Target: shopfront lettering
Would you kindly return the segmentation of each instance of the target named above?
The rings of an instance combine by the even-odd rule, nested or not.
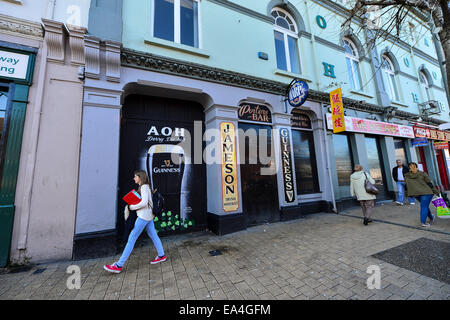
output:
[[[294,201],[294,190],[293,183],[292,166],[291,153],[290,136],[289,129],[285,128],[280,128],[280,135],[282,158],[282,168],[284,184],[285,194],[285,198],[286,202],[290,203]]]
[[[222,188],[223,210],[226,212],[236,211],[238,208],[238,195],[237,172],[236,147],[235,146],[235,128],[233,123],[227,122],[223,122],[220,126],[221,133],[222,155]]]
[[[160,129],[160,131],[157,130],[156,126],[152,126],[148,132],[147,135],[150,136],[158,136],[162,135],[168,137],[166,136],[171,136],[173,132],[175,137],[184,137],[185,133],[184,132],[184,128],[177,128],[173,129],[169,127],[164,127]]]
[[[271,112],[266,106],[253,104],[241,104],[238,113],[239,119],[244,120],[255,121],[260,122],[271,123]]]

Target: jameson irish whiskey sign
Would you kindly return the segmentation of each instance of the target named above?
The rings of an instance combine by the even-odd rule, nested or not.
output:
[[[290,131],[286,128],[280,128],[280,135],[281,155],[283,179],[284,183],[285,197],[285,201],[289,203],[295,202],[294,201],[293,174],[292,173],[291,148],[290,137]]]
[[[236,152],[236,148],[235,127],[233,123],[227,122],[223,122],[220,124],[221,136],[222,162],[222,188],[223,210],[226,212],[236,211],[239,205],[238,196],[237,169]]]
[[[256,122],[271,123],[272,121],[271,116],[271,112],[268,107],[262,105],[246,103],[241,103],[240,106],[238,113],[239,120],[256,121]]]

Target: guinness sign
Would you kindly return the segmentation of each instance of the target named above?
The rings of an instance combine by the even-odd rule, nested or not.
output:
[[[286,202],[291,203],[295,200],[294,194],[292,166],[291,154],[291,150],[290,135],[289,129],[285,128],[280,128],[280,135],[281,155],[282,169],[284,185],[285,193],[285,198]]]

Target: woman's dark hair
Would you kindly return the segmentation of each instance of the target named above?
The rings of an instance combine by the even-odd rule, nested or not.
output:
[[[135,175],[139,177],[141,181],[141,185],[139,187],[138,192],[140,195],[141,186],[145,184],[149,185],[151,191],[153,192],[152,188],[151,188],[148,176],[146,172],[142,170],[138,170],[134,172],[134,176]]]
[[[413,162],[409,162],[408,165],[408,166],[413,165],[417,168],[418,168],[418,167],[417,163]]]

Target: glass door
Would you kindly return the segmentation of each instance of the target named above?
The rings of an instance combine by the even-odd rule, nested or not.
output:
[[[340,194],[340,198],[351,198],[350,189],[350,176],[353,172],[353,166],[354,166],[351,153],[350,144],[348,140],[348,136],[343,134],[334,134],[333,137],[334,154],[335,154],[336,167],[338,182],[338,187]]]
[[[364,168],[365,171],[370,173],[371,177],[375,180],[375,185],[380,191],[376,198],[379,200],[389,199],[386,187],[384,173],[383,163],[381,154],[378,139],[374,137],[369,137],[365,136],[367,153],[368,161],[368,168]]]

